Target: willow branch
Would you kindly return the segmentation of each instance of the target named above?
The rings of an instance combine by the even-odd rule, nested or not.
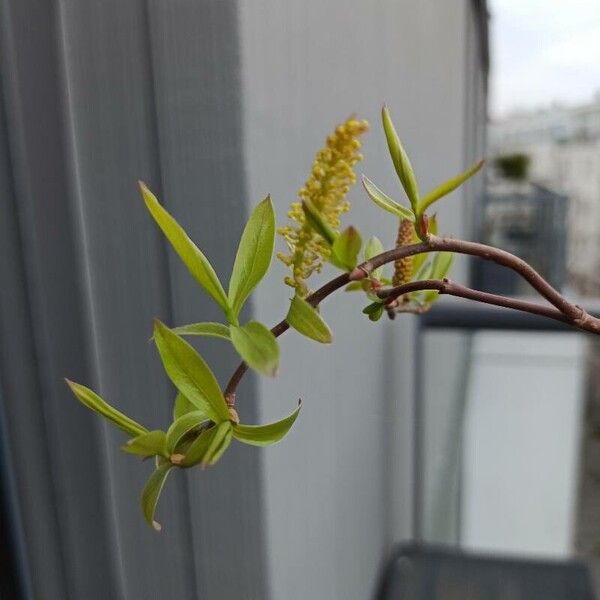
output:
[[[449,295],[509,309],[517,310],[553,319],[568,324],[572,324],[571,320],[559,310],[553,307],[542,305],[532,302],[480,291],[456,283],[448,279],[441,280],[425,280],[415,281],[377,292],[378,297],[390,301],[410,292],[430,290],[435,290],[441,295]]]
[[[478,257],[509,268],[516,272],[553,306],[548,306],[474,290],[447,280],[428,280],[412,282],[394,288],[378,291],[379,298],[392,299],[409,292],[423,290],[436,290],[441,294],[452,295],[480,302],[539,315],[566,323],[578,329],[594,333],[600,333],[600,320],[590,315],[579,306],[570,302],[552,286],[529,264],[515,255],[497,248],[478,243],[429,235],[425,241],[415,244],[396,248],[382,253],[359,265],[350,273],[345,273],[328,282],[306,299],[315,308],[327,297],[351,281],[355,281],[368,277],[372,271],[383,265],[399,259],[423,253],[443,251]],[[236,389],[248,368],[246,363],[242,362],[231,377],[224,392],[226,401],[230,406],[234,406]],[[285,318],[270,330],[277,338],[290,328]]]

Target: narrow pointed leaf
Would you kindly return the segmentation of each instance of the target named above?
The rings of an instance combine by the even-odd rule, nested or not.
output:
[[[176,420],[185,414],[194,410],[198,410],[196,406],[189,401],[181,392],[178,392],[174,402],[173,413],[173,420]]]
[[[131,436],[137,436],[148,432],[147,429],[132,419],[128,417],[107,403],[98,395],[90,389],[82,385],[66,379],[66,382],[78,400],[87,407],[111,421],[120,428]]]
[[[437,187],[420,200],[419,205],[419,212],[420,214],[424,213],[429,206],[443,197],[450,193],[478,172],[484,164],[484,160],[480,160],[464,172],[449,180],[443,183]]]
[[[169,455],[170,454],[174,453],[178,444],[182,438],[196,427],[211,419],[207,412],[195,410],[185,414],[172,423],[166,433],[166,449]]]
[[[207,430],[203,431],[188,449],[182,462],[182,466],[190,467],[200,463],[204,466],[214,464],[222,454],[229,444],[231,437],[232,426],[231,422],[223,422]]]
[[[223,431],[218,433],[210,447],[206,455],[203,465],[214,465],[221,457],[229,446],[231,442],[233,434],[233,427],[231,423],[223,423],[218,426],[223,428]]]
[[[309,200],[304,200],[302,203],[302,207],[307,221],[312,228],[331,246],[335,241],[336,237],[338,236],[337,232],[333,230],[325,220],[322,215]]]
[[[403,206],[392,199],[383,192],[371,181],[364,175],[362,177],[362,182],[365,189],[372,201],[384,210],[401,218],[410,220],[414,222],[415,218],[413,212],[409,209]]]
[[[295,421],[301,409],[301,403],[299,402],[298,406],[290,415],[279,421],[263,425],[246,425],[238,424],[233,426],[233,437],[242,442],[250,445],[259,446],[268,446],[277,443],[288,433]]]
[[[219,304],[226,314],[230,312],[228,300],[221,284],[212,266],[206,257],[189,237],[184,230],[177,222],[160,204],[154,195],[143,182],[139,182],[140,188],[145,203],[148,210],[194,278],[213,299]]]
[[[251,321],[240,327],[232,326],[230,330],[231,340],[235,348],[245,362],[252,368],[262,373],[273,377],[277,372],[279,360],[279,346],[275,337],[270,330],[260,323],[255,321]]]
[[[143,513],[147,522],[157,531],[161,531],[161,525],[154,520],[154,516],[157,504],[165,482],[168,475],[173,467],[171,463],[164,463],[153,472],[146,484],[142,493],[141,502]]]
[[[361,237],[357,229],[352,226],[350,226],[341,233],[336,239],[332,247],[332,251],[329,259],[336,267],[346,270],[351,270],[357,265],[357,259],[362,243]]]
[[[166,436],[164,431],[158,430],[154,430],[142,434],[128,441],[122,448],[125,452],[142,456],[144,457],[157,456],[157,455],[167,457],[168,455],[166,443]]]
[[[210,336],[230,340],[229,327],[221,323],[211,322],[200,322],[181,326],[171,329],[172,332],[181,336],[185,335],[194,336]]]
[[[454,254],[450,252],[438,252],[434,259],[432,269],[432,278],[437,279],[444,279],[448,274],[451,268],[454,258]],[[424,303],[430,303],[439,298],[439,293],[435,290],[429,290],[424,293]]]
[[[428,260],[423,262],[415,274],[412,279],[414,281],[418,281],[422,280],[431,279],[432,277],[433,260]]]
[[[238,248],[229,285],[229,299],[232,309],[233,315],[237,318],[244,303],[250,294],[262,279],[270,266],[275,242],[275,215],[270,195],[258,204],[252,213],[243,232]]]
[[[432,269],[431,277],[434,279],[442,279],[446,277],[453,263],[454,255],[452,252],[437,252],[434,258]]]
[[[303,335],[320,343],[331,343],[332,337],[330,329],[315,308],[302,298],[298,296],[294,296],[291,301],[289,310],[286,319],[290,326]]]
[[[155,341],[166,372],[177,389],[200,410],[207,412],[213,421],[218,422],[229,419],[229,412],[219,385],[214,375],[208,366],[196,350],[162,323],[156,319],[154,331]]]
[[[384,248],[382,242],[376,236],[372,236],[367,242],[365,246],[364,254],[365,262],[376,256],[384,252]],[[372,273],[371,276],[379,280],[383,273],[383,266],[376,268]]]
[[[417,213],[419,198],[418,186],[413,169],[407,154],[402,146],[388,110],[385,105],[382,110],[382,118],[384,130],[386,137],[391,158],[398,176],[412,207],[413,213]]]

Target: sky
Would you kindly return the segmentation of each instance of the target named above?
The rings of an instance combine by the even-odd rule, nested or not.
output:
[[[572,105],[591,101],[595,93],[600,91],[600,0],[490,0],[489,5],[491,16],[491,57],[490,100],[491,116],[498,117],[517,109],[527,109],[557,103]]]

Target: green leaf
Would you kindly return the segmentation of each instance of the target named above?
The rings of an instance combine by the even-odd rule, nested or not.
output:
[[[195,410],[185,414],[172,423],[166,433],[166,449],[169,455],[175,452],[177,446],[183,437],[196,427],[205,422],[210,420],[210,416],[206,412]]]
[[[167,450],[165,432],[160,430],[154,430],[142,434],[128,441],[122,448],[125,452],[139,455],[145,457],[157,456],[157,455],[166,457],[170,456]]]
[[[241,442],[251,445],[258,446],[268,446],[277,443],[288,433],[295,421],[301,408],[301,403],[299,402],[298,407],[287,417],[279,421],[263,425],[247,425],[237,424],[233,426],[233,437]]]
[[[137,436],[149,432],[146,428],[108,404],[98,395],[90,389],[80,384],[64,379],[78,400],[87,407],[111,421],[125,432],[132,436]]]
[[[243,232],[238,248],[229,285],[229,299],[232,309],[233,315],[237,318],[244,303],[250,294],[262,279],[270,266],[275,242],[275,215],[270,195],[259,203],[252,213]]]
[[[431,253],[420,253],[412,256],[413,263],[413,267],[414,271],[418,271],[421,265],[429,258]],[[437,235],[438,228],[437,217],[434,213],[429,219],[429,232],[434,235]],[[412,243],[418,243],[421,241],[415,230],[413,228],[413,234]]]
[[[171,329],[172,332],[178,335],[203,336],[210,336],[230,340],[229,327],[223,324],[214,322],[200,322],[181,326]]]
[[[226,314],[230,314],[229,302],[222,286],[212,266],[206,257],[189,237],[184,230],[177,222],[160,204],[156,198],[143,182],[138,182],[146,206],[152,216],[192,275],[208,294],[216,301]]]
[[[418,281],[422,280],[431,279],[431,276],[433,264],[433,260],[427,260],[422,263],[419,268],[415,274],[412,278],[413,281]]]
[[[290,307],[287,315],[286,320],[290,326],[303,335],[320,343],[331,343],[332,337],[330,329],[322,318],[312,305],[302,298],[298,296],[294,296],[291,301]]]
[[[403,147],[402,146],[388,110],[385,105],[382,110],[382,118],[384,130],[386,137],[391,158],[401,183],[412,207],[413,213],[417,214],[419,198],[419,194],[417,182],[409,159]]]
[[[383,192],[371,181],[364,175],[362,177],[362,182],[365,189],[371,200],[381,208],[403,219],[407,219],[414,222],[415,217],[411,210],[403,206],[392,199]]]
[[[143,513],[147,522],[157,531],[161,531],[161,525],[154,520],[154,516],[157,504],[165,482],[167,477],[173,466],[171,463],[163,463],[151,475],[146,484],[142,493],[141,502]]]
[[[362,313],[368,315],[370,315],[377,312],[383,305],[381,301],[375,301],[364,308],[362,309]]]
[[[365,247],[364,254],[365,262],[376,256],[384,252],[384,248],[382,243],[377,237],[373,236],[367,241]],[[372,270],[371,276],[379,280],[383,274],[383,266],[376,268],[373,272]]]
[[[302,203],[302,206],[307,222],[327,243],[330,247],[334,242],[338,235],[329,225],[325,220],[320,212],[309,200],[305,199]]]
[[[279,347],[276,338],[269,329],[259,322],[251,321],[240,327],[232,326],[230,330],[231,340],[235,348],[246,363],[252,368],[264,374],[271,376],[275,376],[278,368],[279,358]]]
[[[332,247],[332,251],[329,260],[336,266],[344,270],[351,270],[357,265],[357,258],[362,244],[362,240],[358,230],[352,226],[348,226],[336,239]]]
[[[219,385],[213,373],[199,354],[184,340],[173,332],[160,321],[156,320],[154,330],[155,341],[166,372],[177,389],[198,409],[207,412],[212,420],[216,422],[229,420],[229,412]]]
[[[216,436],[215,440],[207,452],[204,464],[213,465],[219,460],[231,443],[233,432],[233,423],[223,423],[217,427],[223,427],[223,431]]]
[[[182,394],[178,392],[174,402],[173,413],[173,420],[176,420],[180,417],[187,413],[192,411],[197,410],[197,407],[193,404]]]
[[[228,421],[222,423],[202,432],[189,448],[181,464],[185,467],[190,467],[200,463],[203,466],[215,464],[229,445],[232,435],[232,423]]]
[[[423,214],[429,206],[454,190],[461,185],[479,171],[484,164],[484,160],[480,160],[465,171],[457,176],[441,184],[420,200],[418,208],[419,214]]]
[[[435,279],[442,279],[446,277],[450,269],[453,262],[454,256],[453,252],[438,252],[435,256],[433,262],[431,277]]]
[[[437,252],[433,260],[431,277],[434,279],[443,279],[448,275],[454,259],[454,254],[450,252]],[[439,292],[435,290],[427,290],[424,294],[423,298],[425,303],[430,303],[436,300],[439,296]]]
[[[362,312],[367,315],[371,321],[378,321],[381,317],[385,309],[383,303],[376,301],[365,307]]]
[[[355,281],[349,283],[344,289],[346,292],[365,291],[365,285],[364,281],[368,283],[368,278],[367,280]]]

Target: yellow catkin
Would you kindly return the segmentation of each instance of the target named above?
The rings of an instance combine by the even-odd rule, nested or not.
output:
[[[413,257],[406,257],[396,260],[394,263],[394,268],[393,283],[395,287],[411,281],[413,274]],[[401,219],[398,230],[396,245],[397,248],[413,243],[413,239],[414,231],[412,222],[407,219]]]
[[[285,277],[285,283],[295,288],[299,295],[304,297],[309,293],[305,280],[314,272],[319,272],[330,251],[328,246],[321,236],[314,231],[306,221],[301,201],[309,200],[333,229],[338,231],[340,226],[340,216],[349,210],[350,206],[346,198],[347,193],[356,180],[353,166],[361,160],[359,136],[368,130],[368,122],[351,117],[344,123],[336,127],[335,131],[326,139],[326,145],[318,152],[309,177],[298,193],[301,202],[292,203],[288,216],[292,223],[279,229],[278,233],[285,239],[290,254],[279,253],[278,258],[292,270],[291,276]]]

